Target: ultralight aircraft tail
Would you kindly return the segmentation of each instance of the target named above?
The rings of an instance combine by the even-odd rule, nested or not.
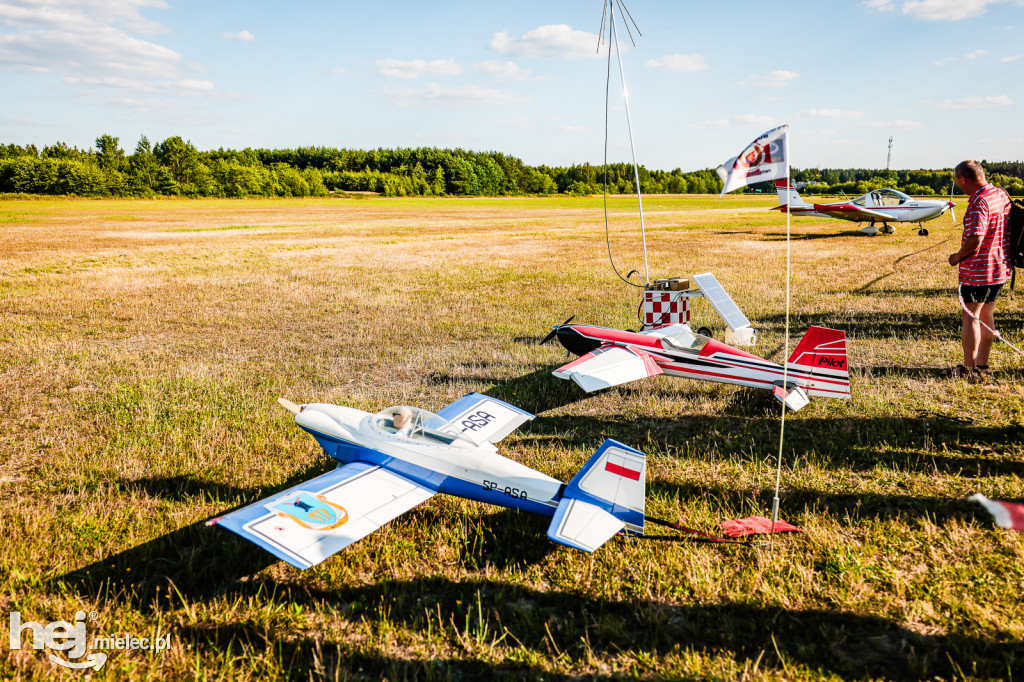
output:
[[[846,349],[846,333],[840,330],[810,326],[787,362],[787,366],[793,382],[803,388],[809,396],[829,397],[845,399],[850,397],[849,367]]]
[[[800,196],[795,188],[788,179],[776,179],[775,184],[780,204],[771,210],[777,210],[786,211],[787,197],[790,207],[809,207],[813,205],[807,204]]]
[[[617,533],[624,529],[641,535],[644,529],[646,482],[646,458],[644,453],[607,438],[584,466],[566,486],[548,530],[548,537],[557,543],[592,552]]]

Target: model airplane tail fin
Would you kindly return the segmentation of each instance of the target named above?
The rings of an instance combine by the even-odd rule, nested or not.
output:
[[[644,528],[646,481],[646,457],[643,453],[611,439],[607,439],[566,487],[548,531],[548,535],[553,541],[590,552],[594,551],[615,534],[625,529],[642,535]]]
[[[788,179],[777,179],[775,184],[780,204],[773,210],[780,210],[784,211],[787,203],[787,198],[790,206],[809,206],[800,196],[795,188]]]
[[[792,384],[802,387],[811,396],[850,398],[849,368],[846,347],[846,333],[840,330],[811,326],[800,341],[787,363]]]

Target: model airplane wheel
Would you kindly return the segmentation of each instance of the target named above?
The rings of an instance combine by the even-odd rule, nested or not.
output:
[[[919,236],[928,236],[929,232],[926,228],[922,228],[918,231]]]
[[[893,234],[895,231],[895,227],[890,225],[885,225],[884,228],[884,232],[888,234]]]
[[[709,338],[713,338],[712,330],[708,327],[705,326],[698,328],[697,333],[700,335],[705,336]]]

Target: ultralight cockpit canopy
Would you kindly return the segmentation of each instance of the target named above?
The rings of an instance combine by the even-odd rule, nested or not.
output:
[[[886,188],[882,189],[873,190],[866,195],[857,199],[853,203],[863,206],[868,205],[876,207],[898,206],[912,199],[908,195],[893,189]],[[865,201],[866,197],[871,200]]]

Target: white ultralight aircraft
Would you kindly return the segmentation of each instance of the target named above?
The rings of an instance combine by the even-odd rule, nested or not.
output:
[[[334,470],[247,506],[207,521],[237,533],[301,570],[317,564],[439,492],[552,517],[547,537],[559,543],[592,553],[619,531],[644,534],[646,457],[643,453],[608,438],[568,484],[498,454],[494,444],[534,416],[509,404],[481,394],[471,393],[434,414],[408,405],[390,408],[375,414],[332,404],[297,405],[281,398],[278,402],[294,413],[296,423],[315,438],[327,454],[340,463]]]
[[[955,221],[954,202],[943,200],[919,200],[893,189],[875,189],[853,200],[824,204],[810,204],[805,202],[787,179],[774,181],[781,205],[770,209],[786,212],[788,198],[788,211],[795,216],[804,216],[833,218],[861,223],[868,222],[869,226],[862,229],[862,233],[873,236],[880,232],[892,234],[896,229],[888,223],[909,222],[919,224],[919,235],[926,236],[928,232],[921,223],[942,216],[948,210]],[[874,223],[882,223],[881,231]]]

